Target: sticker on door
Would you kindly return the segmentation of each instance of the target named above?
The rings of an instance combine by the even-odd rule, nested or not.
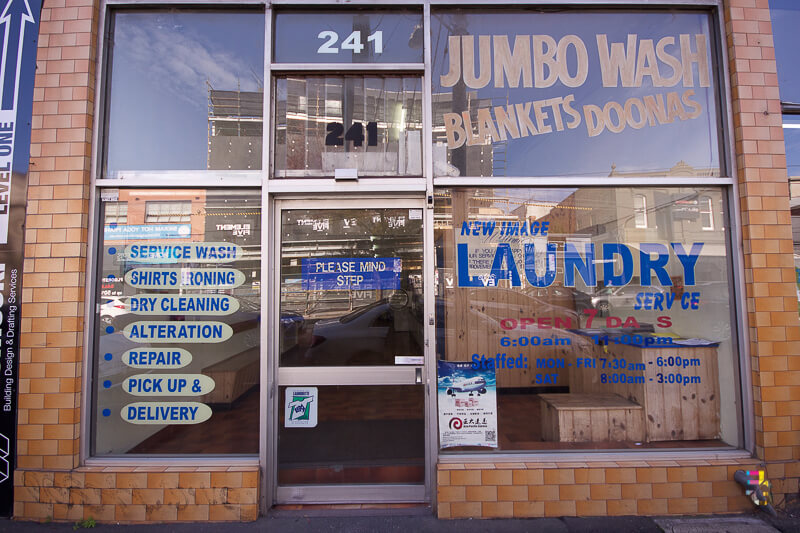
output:
[[[318,391],[316,387],[287,387],[285,391],[285,428],[312,428],[317,426],[317,417]]]

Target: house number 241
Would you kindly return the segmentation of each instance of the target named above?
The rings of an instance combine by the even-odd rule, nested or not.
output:
[[[339,47],[336,46],[339,40],[339,35],[334,31],[323,31],[318,34],[318,39],[324,39],[325,41],[317,50],[317,54],[335,54],[339,53]],[[362,43],[362,32],[358,31],[354,31],[341,43],[340,48],[343,50],[352,50],[352,53],[357,54],[361,53],[365,47]],[[374,54],[381,54],[383,46],[382,41],[382,31],[377,31],[367,36],[367,43],[373,43]]]

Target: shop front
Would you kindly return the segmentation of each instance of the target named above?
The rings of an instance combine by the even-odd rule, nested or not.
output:
[[[26,269],[15,517],[117,521],[252,520],[270,510],[342,505],[430,507],[440,518],[685,514],[747,511],[753,504],[732,476],[738,470],[762,472],[780,498],[798,493],[797,321],[785,161],[776,149],[770,97],[757,89],[774,81],[741,62],[771,48],[759,19],[769,8],[714,0],[641,6],[634,2],[497,5],[426,2],[329,8],[293,2],[200,5],[167,9],[109,2],[80,13],[85,24],[43,26],[39,51],[45,77],[38,77],[27,237],[30,268]],[[69,95],[84,105],[85,121],[48,119],[53,84],[75,83]],[[86,77],[69,78],[45,58],[86,52]],[[45,263],[64,241],[74,244],[74,260]],[[45,2],[47,17],[67,16]]]

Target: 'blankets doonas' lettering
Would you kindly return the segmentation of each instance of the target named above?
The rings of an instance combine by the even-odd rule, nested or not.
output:
[[[681,34],[653,39],[641,38],[636,34],[629,34],[624,42],[611,41],[607,34],[596,34],[597,57],[592,58],[583,39],[577,35],[566,35],[557,40],[549,35],[467,35],[448,36],[448,69],[439,79],[440,87],[449,88],[461,83],[468,89],[476,90],[488,87],[545,89],[559,84],[568,89],[560,96],[478,107],[476,114],[467,109],[442,114],[448,149],[485,144],[575,129],[583,124],[589,137],[595,137],[606,131],[620,133],[627,128],[639,129],[694,119],[702,115],[704,109],[696,97],[695,87],[708,88],[711,84],[708,44],[705,34]],[[599,70],[603,88],[630,88],[653,87],[653,93],[608,101],[579,102],[571,89],[583,87],[593,67]],[[672,88],[666,92],[657,89]]]

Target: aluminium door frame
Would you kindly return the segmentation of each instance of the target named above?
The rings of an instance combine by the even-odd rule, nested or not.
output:
[[[406,384],[413,385],[418,366],[398,367],[347,367],[279,368],[280,348],[279,330],[280,302],[281,214],[286,209],[355,209],[396,208],[421,209],[423,218],[422,242],[424,317],[433,317],[434,309],[429,309],[427,293],[433,290],[433,271],[427,263],[431,258],[428,249],[433,243],[428,240],[431,209],[426,208],[425,198],[420,194],[411,195],[371,194],[354,196],[317,194],[304,197],[294,195],[271,199],[271,225],[269,249],[274,270],[270,273],[267,290],[271,295],[267,331],[273,332],[267,345],[267,434],[266,439],[268,463],[265,467],[264,490],[267,495],[266,509],[277,504],[398,503],[432,503],[436,449],[432,444],[432,433],[437,431],[436,419],[431,414],[435,409],[435,393],[429,377],[435,363],[433,339],[435,332],[432,322],[426,319],[423,326],[424,344],[424,364],[421,368],[424,391],[424,462],[424,482],[420,484],[332,484],[278,486],[278,409],[283,408],[278,389],[280,385],[371,384],[377,385]],[[353,379],[352,372],[355,368],[364,379]]]

